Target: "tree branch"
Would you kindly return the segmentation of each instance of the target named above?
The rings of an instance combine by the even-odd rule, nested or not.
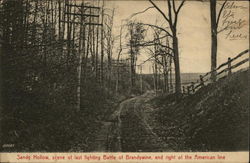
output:
[[[120,36],[119,40],[119,44],[120,48],[118,54],[117,61],[121,60],[120,59],[120,56],[122,52],[123,48],[122,47],[122,34],[123,26],[121,26],[120,31],[120,35],[118,36]]]
[[[154,6],[150,6],[152,7],[149,7],[142,11],[132,14],[129,19],[130,19],[135,16],[139,14],[141,14],[152,8],[156,8]]]
[[[183,0],[180,5],[176,12],[176,14],[178,14],[180,10],[183,6],[186,0]]]
[[[175,0],[172,0],[172,4],[174,12],[176,13],[177,12],[176,9],[175,4]]]
[[[176,26],[179,12],[180,10],[183,6],[186,0],[183,0],[175,13],[175,17],[174,26]]]
[[[220,9],[217,19],[216,24],[216,28],[218,28],[219,23],[222,11],[223,11],[224,7],[227,2],[227,0],[225,0]]]
[[[168,9],[169,21],[168,21],[171,28],[171,30],[173,26],[172,17],[171,4],[170,0],[167,0],[168,5]]]
[[[156,62],[157,60],[159,61],[158,63],[160,62],[158,59],[158,58],[155,57],[161,56],[163,55],[159,54],[154,55],[154,52],[150,49],[148,47],[148,49],[152,54],[151,53],[152,56],[145,60],[140,64],[139,65],[139,66],[152,59],[153,57],[154,59]],[[174,56],[168,53],[167,56],[168,54],[171,58],[172,57]],[[155,59],[157,59],[156,61]]]
[[[168,36],[172,37],[172,36],[168,31],[163,28],[152,24],[141,23],[139,24],[150,26],[161,30],[167,33],[168,35]]]
[[[168,19],[167,17],[161,9],[151,0],[148,1],[161,13],[161,14],[169,23],[170,21],[169,17]]]
[[[166,52],[167,53],[162,54],[164,55],[160,54],[156,54],[157,57],[159,55],[164,56],[162,55],[166,56],[165,55],[173,58],[175,56],[170,53]],[[147,48],[153,55],[154,53],[150,48]]]
[[[164,35],[166,36],[159,37],[153,40],[146,42],[148,43],[152,43],[156,41],[160,40],[167,37],[169,35]]]
[[[141,44],[137,44],[134,46],[151,46],[158,45],[165,48],[169,49],[173,51],[173,48],[171,48],[167,46],[160,43],[154,43],[148,44],[150,43],[146,42]]]

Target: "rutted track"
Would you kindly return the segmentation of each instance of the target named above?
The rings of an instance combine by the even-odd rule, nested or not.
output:
[[[150,126],[147,122],[145,112],[146,111],[145,104],[147,101],[153,97],[153,93],[152,92],[148,92],[144,94],[144,95],[136,97],[127,102],[126,107],[122,110],[120,115],[121,119],[121,133],[122,147],[121,147],[123,152],[153,152],[166,151],[167,149],[167,145],[155,134]]]
[[[111,115],[110,120],[112,122],[105,122],[102,129],[101,128],[100,133],[97,137],[96,144],[99,144],[95,151],[116,152],[151,152],[170,151],[168,145],[155,133],[151,127],[147,122],[146,113],[147,110],[145,105],[147,101],[153,97],[153,92],[148,92],[144,94],[121,102],[117,110]]]

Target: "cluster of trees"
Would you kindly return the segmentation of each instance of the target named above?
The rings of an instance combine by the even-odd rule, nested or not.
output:
[[[185,0],[182,0],[179,5],[178,8],[176,2],[173,0],[167,0],[167,2],[168,14],[166,14],[158,7],[154,1],[150,0],[149,1],[153,6],[164,18],[164,19],[167,23],[170,29],[170,30],[163,29],[159,29],[165,31],[170,39],[171,37],[172,46],[169,46],[169,44],[165,46],[168,49],[172,48],[171,49],[170,57],[172,54],[173,63],[174,61],[175,79],[175,93],[178,95],[180,95],[182,91],[181,90],[181,76],[180,72],[179,53],[179,48],[177,32],[177,27],[178,17],[179,13],[185,2]],[[161,46],[163,45],[161,44],[157,44]],[[153,27],[160,28],[156,26],[155,26]]]
[[[55,93],[59,90],[68,87],[68,91],[76,91],[75,95],[70,97],[76,99],[64,99],[67,101],[69,100],[77,102],[78,111],[80,107],[80,97],[86,85],[86,80],[90,80],[102,87],[111,87],[112,69],[112,56],[114,40],[112,32],[113,25],[114,9],[105,8],[105,1],[79,1],[53,0],[39,1],[35,0],[5,1],[1,1],[1,18],[1,25],[3,32],[3,46],[4,52],[2,57],[4,72],[4,85],[12,84],[7,81],[16,81],[15,85],[19,85],[24,90],[34,91],[38,89],[49,92],[51,95]],[[9,89],[3,92],[10,91]]]
[[[135,22],[131,21],[133,22],[128,22],[127,27],[128,25],[128,32],[129,40],[128,44],[129,48],[130,69],[130,81],[131,85],[130,86],[132,92],[135,88],[136,78],[136,74],[137,60],[139,53],[140,55],[140,50],[141,46],[139,46],[142,41],[144,40],[145,34],[145,30],[143,26],[140,23],[136,22]]]
[[[164,92],[168,92],[173,89],[172,83],[168,80],[172,81],[172,60],[174,64],[174,77],[175,81],[174,92],[178,96],[182,93],[181,86],[181,79],[180,66],[179,55],[178,30],[178,16],[186,0],[179,1],[171,0],[166,0],[167,6],[167,12],[164,12],[163,8],[161,8],[152,0],[148,0],[152,6],[146,9],[142,12],[134,14],[133,16],[144,12],[152,8],[156,9],[162,16],[166,22],[167,26],[168,27],[164,27],[153,24],[140,23],[144,26],[148,26],[152,28],[154,35],[154,39],[150,41],[144,42],[137,46],[149,46],[148,50],[152,56],[153,60],[154,86],[156,91],[161,87]],[[223,1],[220,5],[221,5],[218,9],[216,0],[211,0],[210,3],[211,32],[211,80],[216,82],[216,73],[215,69],[217,68],[217,36],[219,32],[223,31],[223,29],[218,30],[221,15],[226,4],[227,0]],[[162,84],[159,83],[160,79],[160,74],[163,74],[163,80]]]
[[[164,93],[168,93],[173,91],[172,78],[172,53],[170,52],[169,45],[169,40],[168,35],[163,36],[160,38],[162,31],[158,29],[155,30],[154,38],[154,42],[155,42],[153,49],[155,50],[153,51],[149,49],[151,53],[152,56],[153,54],[153,61],[154,61],[153,65],[154,83],[154,87],[156,93],[160,88],[162,88]],[[163,74],[163,81],[161,84],[161,74]],[[164,41],[162,38],[163,37],[164,38],[165,37]]]
[[[1,123],[7,127],[1,126],[2,131],[1,134],[4,142],[16,143],[16,149],[21,150],[58,150],[68,150],[72,144],[64,144],[59,142],[67,141],[73,138],[90,136],[88,134],[78,135],[83,132],[91,134],[96,130],[95,125],[99,119],[104,118],[108,113],[112,112],[112,104],[116,97],[111,95],[115,90],[115,86],[116,79],[112,74],[112,57],[114,38],[112,33],[114,14],[114,9],[107,8],[104,1],[100,0],[93,1],[63,0],[3,0],[0,1],[1,19],[0,23],[1,31],[1,108]],[[41,139],[36,141],[29,139],[28,134],[34,134],[34,139]],[[126,82],[121,82],[119,88],[126,88]],[[125,78],[127,76],[121,76],[120,79]],[[42,141],[51,141],[46,143]],[[58,146],[54,144],[62,144]]]
[[[131,48],[129,52],[129,56],[131,69],[131,88],[133,88],[134,83],[134,75],[136,71],[136,64],[137,56],[139,53],[140,48],[148,47],[147,49],[152,56],[139,65],[137,66],[141,66],[148,61],[153,60],[153,82],[154,88],[156,92],[162,88],[163,92],[167,93],[172,92],[174,87],[175,92],[178,96],[182,93],[181,88],[181,77],[180,73],[179,52],[177,29],[178,16],[180,11],[184,4],[185,0],[181,1],[178,8],[175,1],[167,0],[168,14],[164,13],[157,5],[153,0],[148,0],[153,6],[149,7],[142,12],[135,13],[131,16],[132,17],[145,12],[152,8],[154,8],[161,14],[168,25],[167,28],[152,24],[149,24],[136,21],[130,21],[128,24],[128,32],[131,37],[129,47]],[[153,40],[147,41],[144,39],[149,26],[153,31],[149,34],[154,36]],[[175,86],[172,85],[172,61],[174,64]],[[136,32],[132,33],[134,28]],[[161,82],[161,78],[163,78],[163,82]],[[133,39],[137,37],[139,39]],[[163,77],[160,75],[163,74]]]

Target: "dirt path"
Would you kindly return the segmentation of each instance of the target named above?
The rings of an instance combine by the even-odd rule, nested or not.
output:
[[[149,124],[146,112],[150,111],[151,108],[145,103],[154,96],[154,92],[147,92],[144,94],[121,102],[117,110],[110,116],[111,122],[104,122],[103,126],[100,131],[95,143],[98,144],[95,151],[98,152],[149,152],[170,151],[167,146],[156,133],[154,133],[152,128]]]
[[[152,128],[147,121],[151,119],[147,116],[147,112],[149,112],[152,110],[151,106],[146,102],[154,97],[154,93],[152,92],[146,92],[146,93],[140,96],[138,96],[132,99],[126,103],[126,107],[122,109],[121,116],[121,129],[122,151],[125,152],[151,152],[170,151],[166,143],[164,143],[158,135],[154,132]]]
[[[134,99],[135,98],[131,98],[120,103],[118,108],[117,109],[109,118],[109,122],[103,122],[103,125],[95,139],[95,144],[93,148],[94,149],[93,152],[121,152],[121,138],[120,134],[121,130],[121,120],[120,116],[121,112],[127,103],[128,103]]]

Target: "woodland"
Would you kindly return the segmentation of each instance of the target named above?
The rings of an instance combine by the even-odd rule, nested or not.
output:
[[[14,148],[6,148],[0,147],[1,151],[38,151],[42,152],[65,151],[92,151],[95,138],[102,126],[104,121],[109,121],[111,115],[117,108],[122,101],[141,95],[149,91],[154,91],[156,98],[151,102],[158,106],[163,107],[163,111],[157,111],[152,116],[160,120],[163,126],[178,125],[182,122],[170,121],[162,115],[172,115],[177,117],[183,111],[174,111],[163,106],[170,106],[174,103],[179,102],[185,106],[187,101],[193,97],[195,101],[201,97],[197,95],[185,97],[192,92],[194,86],[186,87],[190,83],[190,77],[185,84],[181,71],[179,43],[178,24],[180,12],[188,1],[166,0],[165,13],[154,0],[148,0],[150,7],[127,16],[130,18],[152,9],[156,11],[162,16],[166,26],[144,23],[135,19],[126,19],[120,26],[118,35],[114,35],[114,18],[116,14],[116,10],[108,5],[108,1],[102,0],[0,0],[0,45],[0,79],[1,85],[0,104],[0,144],[15,144]],[[217,82],[217,35],[231,26],[220,27],[220,20],[223,10],[227,4],[228,0],[222,1],[219,6],[216,0],[209,0],[211,27],[211,70],[209,79],[213,83]],[[177,150],[187,150],[187,146],[192,146],[192,150],[206,150],[194,142],[195,138],[191,140],[192,133],[187,133],[184,137],[189,138],[186,145],[174,145]],[[153,73],[147,74],[141,73],[145,62],[151,62]],[[137,63],[142,50],[147,50],[149,56],[143,63]],[[197,120],[191,122],[193,111],[189,111],[190,117],[184,120],[196,125]],[[203,87],[202,74],[195,77]],[[181,138],[183,137],[178,130],[175,136]],[[222,149],[216,146],[208,149],[217,150]],[[247,117],[242,113],[245,125]],[[190,132],[196,130],[191,127]],[[163,127],[162,131],[169,130]],[[149,34],[152,39],[148,40]],[[199,133],[197,137],[200,141]]]

